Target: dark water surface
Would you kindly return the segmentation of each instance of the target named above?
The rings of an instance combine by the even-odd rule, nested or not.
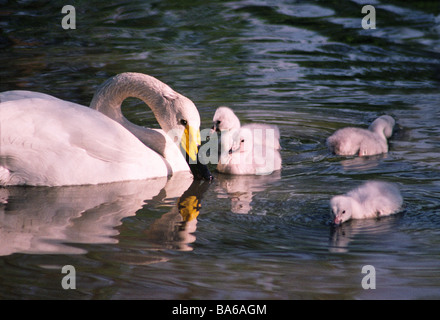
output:
[[[216,108],[222,104],[234,108],[242,123],[257,122],[279,125],[281,133],[283,170],[269,176],[230,177],[215,173],[216,179],[211,185],[194,183],[186,177],[95,186],[52,188],[0,188],[0,299],[61,299],[407,299],[440,298],[440,6],[438,1],[369,1],[376,9],[376,29],[364,30],[361,25],[363,1],[111,1],[69,1],[76,9],[76,30],[64,30],[61,26],[63,1],[0,1],[0,65],[0,91],[19,89],[43,92],[88,106],[97,86],[114,74],[129,71],[141,72],[155,76],[195,102],[202,118],[202,128],[209,127]],[[333,230],[329,222],[329,199],[358,185],[368,179],[378,179],[398,183],[404,198],[404,212],[379,220],[353,221]],[[341,158],[328,153],[324,139],[338,128],[350,125],[365,127],[381,114],[394,115],[399,128],[390,141],[390,152],[385,155],[363,158]],[[129,99],[123,105],[125,115],[136,124],[158,127],[151,112],[139,100]],[[63,290],[61,267],[72,264],[76,271],[76,290]],[[365,264],[374,266],[376,273],[376,289],[364,290],[361,284]],[[200,201],[200,211],[194,209]]]

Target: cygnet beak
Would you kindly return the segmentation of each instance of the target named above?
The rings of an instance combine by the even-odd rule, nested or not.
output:
[[[214,124],[211,128],[210,132],[211,134],[215,132],[219,132],[218,133],[222,131],[220,130],[218,125]]]

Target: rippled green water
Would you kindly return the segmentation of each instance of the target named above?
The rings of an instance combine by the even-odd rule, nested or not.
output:
[[[61,28],[63,1],[2,1],[0,41],[0,91],[19,89],[49,93],[60,98],[88,105],[97,86],[109,77],[120,72],[135,71],[155,76],[195,102],[201,115],[203,128],[209,127],[216,107],[226,105],[234,108],[242,123],[257,122],[279,125],[281,133],[283,168],[281,172],[261,177],[230,177],[215,173],[216,180],[210,185],[188,185],[185,178],[103,186],[56,188],[1,188],[0,209],[0,298],[157,299],[401,299],[440,298],[440,10],[438,1],[375,1],[377,29],[364,30],[361,26],[363,1],[108,1],[104,2],[72,1],[77,15],[75,31]],[[333,195],[345,192],[368,179],[379,179],[398,183],[405,201],[405,211],[387,219],[350,222],[336,230],[330,226],[328,201]],[[390,114],[396,118],[399,128],[390,141],[390,152],[386,155],[364,158],[340,158],[328,153],[324,139],[338,128],[350,125],[365,127],[381,114]],[[130,99],[123,104],[124,112],[131,121],[145,126],[157,126],[151,112],[138,100]],[[77,276],[76,290],[64,290],[61,286],[63,265],[74,265]],[[202,204],[197,218],[184,220],[182,201],[190,199],[195,194]],[[363,265],[374,265],[376,272],[376,290],[364,290],[361,285]]]

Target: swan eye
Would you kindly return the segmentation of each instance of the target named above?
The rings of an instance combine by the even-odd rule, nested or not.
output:
[[[187,125],[187,121],[183,119],[179,121],[181,122],[180,123],[185,126]]]
[[[222,122],[219,120],[217,120],[216,123],[218,125]]]
[[[342,214],[345,214],[347,212],[344,210],[343,209]]]

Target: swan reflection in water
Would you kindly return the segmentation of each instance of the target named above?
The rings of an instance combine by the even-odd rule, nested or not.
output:
[[[191,251],[192,247],[189,245],[195,242],[196,238],[194,233],[197,227],[197,218],[199,214],[201,206],[201,200],[203,195],[209,187],[209,182],[197,180],[195,180],[187,190],[182,194],[177,203],[170,211],[164,214],[160,218],[153,222],[149,228],[145,232],[147,239],[158,249],[170,249],[184,251]]]
[[[252,209],[252,202],[256,193],[266,191],[270,186],[281,178],[281,171],[275,171],[269,175],[233,175],[221,174],[217,175],[218,186],[216,192],[219,198],[226,198],[230,199],[232,212],[242,214],[248,214]]]
[[[333,253],[344,253],[349,252],[349,248],[352,242],[355,242],[357,238],[361,237],[366,241],[371,241],[379,246],[387,241],[389,247],[390,245],[388,242],[394,237],[396,237],[395,233],[396,225],[399,220],[399,215],[389,216],[376,219],[365,219],[351,220],[340,225],[331,225],[330,230],[329,247],[329,251]],[[402,241],[400,237],[398,243]]]
[[[122,224],[122,219],[133,215],[151,200],[161,201],[179,198],[178,202],[170,211],[154,222],[152,227],[143,234],[148,239],[154,239],[156,247],[163,240],[163,248],[170,248],[170,244],[174,243],[171,248],[188,250],[188,244],[196,239],[190,233],[195,231],[201,195],[209,184],[193,180],[190,172],[182,172],[171,177],[97,185],[61,187],[18,187],[0,188],[0,257],[16,253],[49,254],[84,254],[87,250],[73,244],[114,244],[119,242],[118,238],[119,232],[116,227]],[[179,221],[177,230],[172,224]]]
[[[365,171],[377,168],[381,163],[384,160],[388,158],[388,154],[381,154],[377,155],[367,156],[362,157],[358,157],[341,160],[340,162],[345,171],[354,171],[352,170],[361,171]]]

